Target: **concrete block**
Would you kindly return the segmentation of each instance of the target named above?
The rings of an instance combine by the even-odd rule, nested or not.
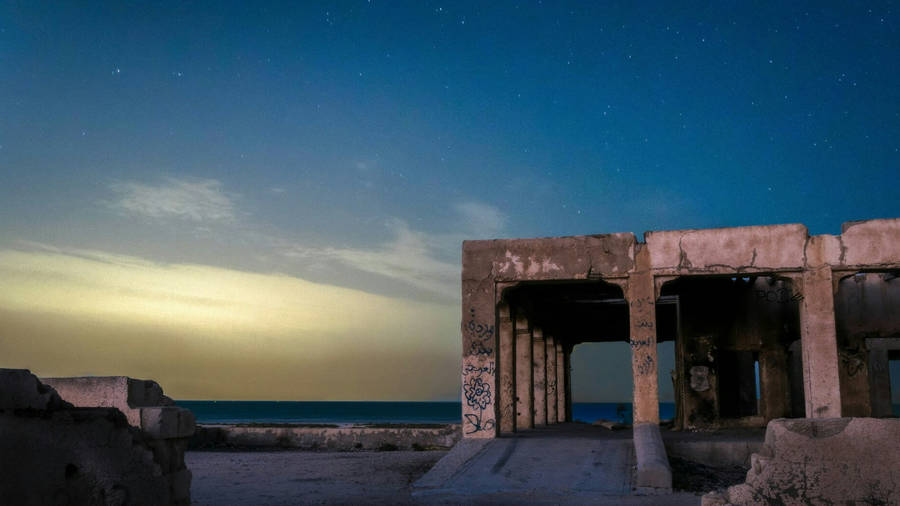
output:
[[[665,448],[658,425],[649,423],[641,423],[634,426],[633,435],[637,468],[635,480],[636,487],[640,493],[657,492],[671,492],[672,486],[672,476]]]
[[[80,377],[42,378],[42,381],[55,389],[63,399],[77,407],[111,407],[119,409],[126,417],[130,425],[140,428],[140,413],[129,404],[129,378],[124,376],[108,376],[104,377]]]
[[[184,438],[192,436],[195,428],[195,420],[192,412],[186,409],[170,406],[140,408],[141,419],[140,428],[153,437],[161,439]]]

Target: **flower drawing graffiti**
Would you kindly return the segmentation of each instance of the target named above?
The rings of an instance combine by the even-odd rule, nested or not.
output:
[[[463,385],[467,405],[472,408],[477,408],[483,410],[491,403],[491,394],[490,385],[484,382],[480,376],[470,377]]]

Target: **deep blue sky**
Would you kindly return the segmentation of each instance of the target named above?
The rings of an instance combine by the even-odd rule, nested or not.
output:
[[[894,2],[849,5],[726,2],[671,5],[627,2],[584,5],[547,2],[390,2],[378,0],[281,4],[206,2],[108,2],[91,6],[6,1],[0,13],[0,246],[24,253],[52,252],[51,262],[113,254],[166,267],[193,265],[289,277],[442,307],[450,326],[435,333],[447,346],[432,344],[441,378],[431,397],[449,396],[456,390],[459,244],[462,238],[519,237],[802,222],[814,233],[839,233],[841,221],[900,216],[896,196],[900,173],[900,16]],[[50,304],[16,307],[14,311],[55,312]],[[53,276],[68,278],[81,267],[55,268]],[[43,331],[27,326],[33,315],[21,320],[39,343]]]

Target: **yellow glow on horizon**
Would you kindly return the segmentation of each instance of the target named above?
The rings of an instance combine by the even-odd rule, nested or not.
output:
[[[241,357],[254,364],[254,370],[265,370],[268,364],[279,372],[250,390],[244,384],[234,388],[245,396],[264,398],[276,381],[316,382],[303,370],[326,376],[323,361],[339,368],[352,364],[360,378],[333,397],[354,398],[354,389],[362,389],[356,399],[368,394],[381,398],[407,398],[415,388],[390,392],[369,392],[365,389],[391,388],[389,381],[366,383],[365,378],[380,374],[379,367],[401,368],[416,356],[410,349],[437,356],[445,369],[458,367],[458,307],[396,298],[309,281],[282,274],[261,274],[202,265],[153,263],[140,258],[90,251],[25,251],[0,249],[0,310],[21,316],[22,322],[38,322],[42,315],[80,326],[89,321],[96,331],[69,345],[80,351],[89,363],[82,365],[97,374],[138,374],[118,369],[122,362],[92,361],[92,355],[104,355],[107,348],[124,357],[132,349],[142,349],[146,359],[128,358],[135,369],[159,362],[164,355],[167,365],[146,369],[150,374],[203,375],[228,377],[221,369],[226,361],[233,368],[243,368]],[[45,357],[29,350],[61,342],[62,336],[36,335],[32,342],[0,343],[0,367],[30,367],[49,371],[72,370],[62,357],[50,359],[52,350],[46,350]],[[158,339],[157,348],[141,340],[143,335],[178,336]],[[31,363],[9,363],[18,357]],[[171,367],[181,354],[184,363]],[[129,328],[127,332],[111,332],[113,328]],[[63,331],[45,329],[37,334]],[[0,333],[8,331],[0,321]],[[165,386],[166,378],[155,378]],[[292,362],[299,369],[292,373]]]

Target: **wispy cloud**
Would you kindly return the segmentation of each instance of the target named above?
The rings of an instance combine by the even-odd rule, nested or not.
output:
[[[167,177],[158,184],[150,184],[138,182],[118,182],[110,185],[110,189],[115,193],[117,198],[109,203],[111,207],[125,213],[154,218],[176,218],[196,222],[229,221],[235,219],[235,207],[232,195],[225,192],[221,182],[214,179],[202,179]]]
[[[287,249],[283,254],[288,257],[321,262],[334,262],[361,271],[381,275],[445,298],[453,299],[459,296],[459,266],[455,263],[439,260],[440,251],[431,235],[410,229],[407,223],[398,219],[393,219],[386,225],[393,236],[390,240],[374,248],[337,248],[333,247],[317,248],[294,246]]]
[[[295,245],[285,249],[282,255],[316,264],[330,264],[386,277],[427,292],[447,300],[457,300],[460,293],[460,276],[459,253],[461,240],[496,237],[501,233],[506,223],[506,216],[495,206],[470,201],[455,205],[456,216],[454,224],[448,230],[432,233],[412,229],[406,221],[394,218],[385,223],[390,238],[379,245],[370,248],[310,247]]]
[[[507,220],[506,216],[497,208],[487,204],[469,201],[454,205],[461,220],[462,229],[466,232],[473,235],[472,239],[482,239],[495,238],[503,229]]]

